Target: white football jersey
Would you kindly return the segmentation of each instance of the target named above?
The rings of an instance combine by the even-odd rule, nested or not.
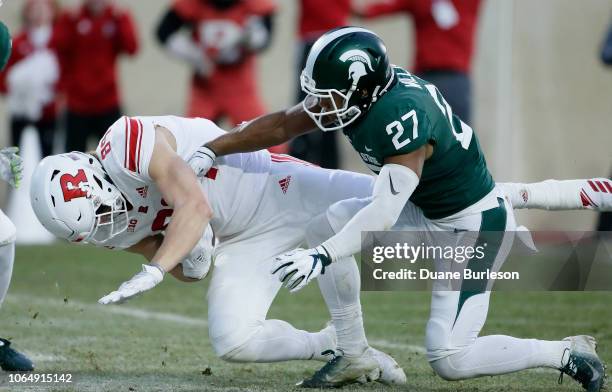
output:
[[[109,240],[108,247],[124,249],[137,243],[142,239],[162,232],[169,223],[173,210],[163,199],[161,193],[149,175],[148,169],[153,153],[156,125],[162,126],[169,130],[175,138],[178,155],[187,161],[199,147],[225,133],[211,121],[201,118],[184,118],[175,116],[137,117],[124,117],[115,122],[101,139],[96,151],[106,172],[131,205],[128,230]],[[266,150],[256,152],[230,155],[218,158],[214,166],[200,183],[213,212],[213,218],[210,223],[216,236],[220,239],[238,234],[249,226],[254,216],[263,193],[270,168],[270,155]]]

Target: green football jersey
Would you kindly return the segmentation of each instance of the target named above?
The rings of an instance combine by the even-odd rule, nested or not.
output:
[[[489,172],[477,138],[472,129],[453,114],[451,108],[434,85],[411,74],[405,70],[396,67],[393,83],[388,91],[375,102],[363,118],[342,130],[368,167],[375,173],[379,172],[386,157],[410,153],[428,143],[433,146],[433,155],[425,161],[420,182],[410,199],[413,203],[421,208],[428,219],[438,219],[447,217],[468,207],[481,199],[494,188],[494,182]]]

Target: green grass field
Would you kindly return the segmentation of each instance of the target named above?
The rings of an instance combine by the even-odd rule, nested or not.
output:
[[[47,247],[19,247],[11,288],[0,314],[0,335],[13,340],[15,347],[24,351],[35,360],[38,372],[69,372],[73,374],[73,384],[48,387],[44,390],[157,391],[187,390],[192,391],[264,391],[291,390],[294,383],[321,366],[318,362],[297,361],[279,364],[228,364],[216,358],[207,338],[205,291],[208,283],[185,284],[168,277],[158,288],[122,306],[98,306],[96,300],[139,270],[140,258],[128,254],[79,246],[58,245]],[[362,297],[367,332],[371,344],[392,354],[405,369],[410,382],[401,391],[579,391],[578,385],[567,377],[563,385],[557,385],[558,372],[535,370],[510,375],[459,382],[446,382],[434,375],[423,354],[424,329],[429,305],[429,293],[400,292],[396,293],[364,293]],[[494,293],[485,334],[499,333],[525,337],[557,339],[576,334],[593,334],[600,342],[600,354],[607,363],[612,362],[612,293],[518,293],[500,292]],[[318,331],[329,318],[316,284],[294,295],[281,291],[270,312],[270,317],[288,320],[300,328]],[[353,390],[392,390],[377,384],[347,388]],[[8,390],[27,390],[14,384],[8,385],[4,373],[3,389]],[[43,387],[28,387],[37,391]]]

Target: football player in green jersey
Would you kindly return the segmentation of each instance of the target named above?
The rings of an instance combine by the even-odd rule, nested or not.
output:
[[[0,305],[2,304],[8,289],[11,279],[15,253],[15,226],[5,214],[0,210]],[[15,147],[0,148],[0,179],[6,180],[12,187],[18,187],[22,177],[22,166],[21,159],[17,154],[19,149]],[[6,371],[30,371],[34,369],[34,366],[29,358],[15,350],[11,346],[11,342],[0,337],[0,368]],[[4,23],[0,22],[0,71],[2,71],[7,63],[11,53],[12,46],[12,42],[9,30]]]
[[[593,185],[586,180],[556,181],[533,184],[496,184],[490,174],[474,131],[457,117],[435,86],[390,63],[383,42],[373,32],[357,27],[345,27],[328,32],[313,45],[301,76],[301,85],[307,96],[302,105],[258,118],[204,146],[192,158],[190,163],[198,175],[204,174],[212,165],[216,156],[259,149],[284,142],[293,137],[318,128],[324,131],[342,130],[367,166],[378,175],[370,198],[341,201],[329,209],[320,226],[321,245],[311,249],[297,249],[276,258],[274,271],[291,291],[296,291],[325,271],[325,267],[360,252],[361,231],[407,230],[434,231],[469,231],[498,233],[496,251],[489,261],[493,265],[501,265],[507,256],[516,226],[512,209],[513,201],[525,208],[567,209],[589,207],[611,207],[612,183],[604,179],[594,180]],[[530,368],[545,367],[558,369],[576,379],[587,391],[599,391],[604,384],[605,370],[595,350],[595,340],[587,336],[576,336],[557,341],[546,341],[497,335],[478,336],[487,316],[490,292],[484,290],[454,291],[434,290],[426,336],[427,355],[433,369],[444,379],[453,380],[508,373]],[[340,354],[301,384],[306,387],[340,386],[355,380],[359,373],[368,374],[368,365],[360,354],[368,347],[364,336],[359,302],[346,305],[350,312],[331,314],[337,333]],[[553,197],[548,194],[557,190],[561,192]]]

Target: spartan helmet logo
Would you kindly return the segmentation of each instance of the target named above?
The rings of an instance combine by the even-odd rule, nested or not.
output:
[[[373,72],[374,70],[371,64],[370,58],[367,53],[361,50],[357,49],[352,49],[345,52],[339,57],[342,62],[350,61],[353,63],[349,66],[348,75],[348,79],[353,79],[353,86],[356,86],[358,82],[361,77],[367,75],[366,65],[369,70]]]

